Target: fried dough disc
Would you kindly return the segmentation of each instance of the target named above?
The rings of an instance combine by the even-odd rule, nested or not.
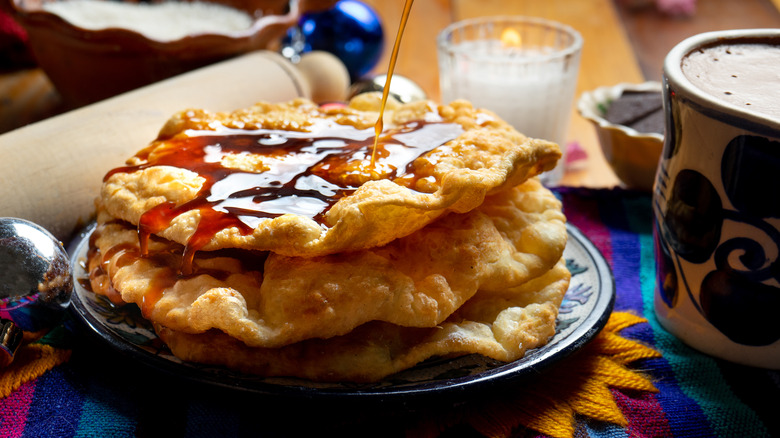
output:
[[[373,322],[362,325],[346,335],[323,340],[313,339],[275,349],[250,347],[216,330],[197,335],[183,333],[160,326],[156,327],[158,334],[178,358],[187,361],[224,366],[241,372],[270,376],[285,376],[305,378],[316,381],[341,381],[372,382],[411,367],[422,361],[435,356],[455,356],[477,353],[506,363],[524,357],[527,350],[544,345],[554,334],[558,308],[568,287],[570,275],[562,259],[550,271],[539,277],[507,291],[503,297],[479,293],[439,326],[432,328],[409,328],[381,322]]]
[[[464,100],[440,107],[430,102],[391,105],[384,118],[386,130],[381,139],[376,166],[371,166],[370,158],[379,106],[376,94],[360,95],[345,109],[325,109],[303,99],[280,104],[261,103],[251,108],[230,113],[212,113],[202,110],[187,110],[176,115],[165,125],[156,141],[128,161],[128,166],[108,173],[101,190],[101,202],[110,215],[137,226],[153,213],[166,221],[156,221],[150,232],[183,245],[208,250],[231,248],[271,251],[281,255],[310,257],[377,247],[414,232],[447,212],[466,213],[480,205],[485,196],[511,188],[544,171],[552,169],[561,154],[557,144],[525,137],[489,111],[475,109]],[[345,143],[364,145],[351,156],[342,156],[317,142],[292,153],[274,141],[297,142],[302,135],[332,141],[354,136]],[[183,149],[208,138],[216,142],[244,141],[255,144],[236,151],[219,144],[204,146],[198,162],[176,158],[191,153]],[[299,172],[286,189],[299,194],[262,203],[257,199],[269,195],[257,184],[285,185],[291,177],[289,172]],[[332,194],[332,201],[306,195],[313,190]],[[219,165],[222,180],[212,181],[217,171],[202,169]],[[260,131],[265,138],[237,140],[233,138],[257,136]],[[212,228],[204,234],[201,222]],[[262,148],[257,145],[258,140],[269,143]],[[309,181],[310,187],[297,183]],[[282,151],[266,152],[275,147]]]
[[[482,206],[468,213],[446,215],[413,234],[374,249],[309,258],[241,251],[201,251],[196,254],[194,275],[178,276],[182,255],[182,246],[159,238],[150,241],[148,257],[140,257],[136,230],[125,222],[115,221],[105,211],[99,214],[99,225],[92,238],[94,248],[89,261],[93,290],[125,302],[138,304],[149,320],[177,331],[197,334],[216,328],[252,347],[277,347],[311,338],[326,338],[346,334],[359,325],[376,320],[407,327],[433,327],[444,321],[485,285],[487,290],[506,290],[546,273],[561,257],[566,240],[565,219],[561,212],[561,204],[536,178],[508,191],[488,198]]]

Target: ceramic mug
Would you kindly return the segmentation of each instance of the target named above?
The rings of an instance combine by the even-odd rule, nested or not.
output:
[[[664,104],[666,119],[664,147],[657,174],[653,194],[654,231],[656,266],[655,310],[661,324],[685,343],[705,353],[735,362],[765,368],[780,368],[780,200],[780,80],[777,74],[780,63],[780,28],[710,32],[684,40],[668,53],[664,65]]]

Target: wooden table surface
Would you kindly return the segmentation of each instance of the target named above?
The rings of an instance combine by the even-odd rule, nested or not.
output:
[[[642,10],[625,6],[632,1],[627,0],[418,0],[414,4],[402,42],[396,72],[418,83],[432,99],[439,100],[438,71],[436,59],[436,35],[447,25],[456,20],[478,16],[508,14],[529,15],[560,21],[573,27],[583,35],[584,43],[576,96],[583,92],[600,86],[659,79],[663,53],[685,36],[703,31],[742,25],[733,21],[739,17],[745,21],[745,27],[778,26],[780,16],[770,0],[741,0],[742,14],[735,14],[730,0],[707,0],[701,8],[702,14],[687,19],[664,17],[654,10],[649,12],[647,2],[633,2],[644,5]],[[0,134],[65,110],[57,93],[40,70],[32,69],[0,74]],[[577,142],[585,151],[586,159],[576,170],[568,171],[561,184],[592,187],[612,187],[620,184],[600,151],[594,128],[573,109],[568,140]],[[386,49],[374,72],[386,72],[394,38],[401,16],[404,0],[364,0],[375,9],[383,21],[386,35]],[[647,26],[648,21],[664,28],[670,32],[654,34]],[[640,37],[632,40],[627,33],[627,28]]]

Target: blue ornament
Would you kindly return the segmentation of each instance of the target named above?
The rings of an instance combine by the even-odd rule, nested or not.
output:
[[[375,11],[364,3],[354,0],[341,0],[330,9],[323,11],[306,13],[301,18],[298,29],[293,30],[288,35],[288,39],[295,40],[294,32],[300,32],[299,37],[302,41],[301,53],[317,50],[327,51],[338,57],[346,66],[352,81],[359,79],[373,69],[378,62],[382,54],[384,38],[381,21]]]

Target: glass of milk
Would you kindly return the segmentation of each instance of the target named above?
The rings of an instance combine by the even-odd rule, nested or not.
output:
[[[564,173],[566,150],[566,139],[576,86],[583,40],[579,33],[564,24],[538,18],[518,16],[498,16],[469,19],[450,24],[437,37],[441,98],[443,104],[459,98],[469,100],[476,107],[491,110],[526,136],[556,142],[564,154],[555,169],[541,175],[542,182],[550,186],[557,185]]]

